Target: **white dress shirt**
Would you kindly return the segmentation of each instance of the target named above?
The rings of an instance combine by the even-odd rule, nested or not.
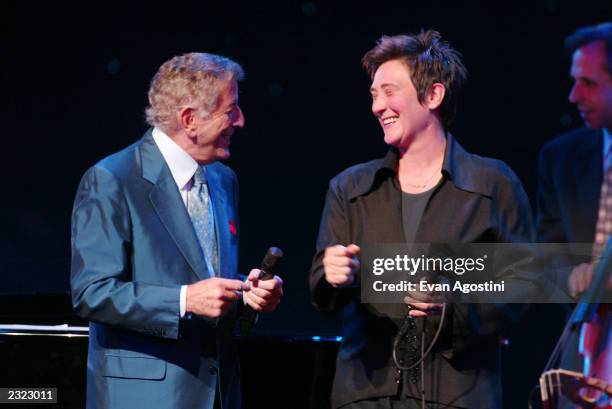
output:
[[[188,203],[188,194],[193,184],[193,177],[199,165],[194,159],[171,139],[171,138],[158,128],[154,128],[152,132],[152,136],[155,142],[168,166],[186,207]],[[182,285],[180,292],[180,314],[181,318],[185,317],[186,309],[186,285]]]

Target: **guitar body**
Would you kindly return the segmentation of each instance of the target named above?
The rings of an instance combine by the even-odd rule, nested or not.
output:
[[[599,379],[607,383],[612,383],[612,305],[608,304],[600,304],[591,322],[582,324],[579,348],[579,352],[584,358],[584,362],[583,373],[585,377]],[[610,400],[602,396],[603,392],[596,389],[586,388],[581,392],[581,396],[588,401],[597,401],[602,398]]]

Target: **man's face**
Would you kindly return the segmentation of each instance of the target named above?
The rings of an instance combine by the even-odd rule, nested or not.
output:
[[[391,60],[382,64],[375,73],[370,90],[372,98],[372,111],[377,118],[384,132],[385,143],[400,148],[407,148],[417,135],[428,127],[434,114],[418,101],[417,92],[410,78],[409,67],[403,62],[399,60]]]
[[[600,128],[612,129],[612,79],[606,69],[605,42],[597,41],[585,45],[574,51],[570,75],[575,81],[568,98],[570,102],[576,105],[587,127],[595,129]]]
[[[229,158],[230,154],[229,148],[230,144],[230,140],[235,128],[243,128],[245,120],[243,114],[238,104],[238,87],[236,81],[226,81],[221,87],[216,107],[214,108],[213,112],[207,115],[196,115],[195,121],[196,135],[192,150],[190,153],[198,163],[211,163],[218,160],[223,160]]]

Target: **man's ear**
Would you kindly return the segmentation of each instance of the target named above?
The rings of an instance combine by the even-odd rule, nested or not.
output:
[[[189,107],[182,107],[177,113],[177,120],[179,127],[183,129],[188,136],[192,136],[195,131],[195,118],[196,112],[193,108]]]
[[[430,88],[426,96],[425,101],[425,106],[431,110],[437,109],[441,104],[444,98],[445,94],[445,86],[440,83],[434,83]]]

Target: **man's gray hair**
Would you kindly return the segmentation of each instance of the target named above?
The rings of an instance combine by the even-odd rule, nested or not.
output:
[[[241,81],[244,77],[243,68],[237,63],[228,58],[214,54],[194,52],[174,57],[161,65],[151,82],[148,94],[149,105],[145,110],[146,122],[152,126],[157,127],[167,133],[178,128],[176,113],[181,107],[188,106],[198,110],[202,109],[207,113],[213,112],[217,104],[222,84],[228,81]]]

